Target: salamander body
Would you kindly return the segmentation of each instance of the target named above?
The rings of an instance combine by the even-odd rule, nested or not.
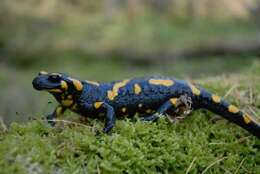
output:
[[[131,117],[138,113],[144,121],[154,121],[158,119],[160,115],[175,115],[188,109],[193,110],[204,108],[213,112],[236,124],[245,129],[260,139],[260,124],[253,120],[251,116],[241,111],[235,106],[230,104],[219,96],[211,93],[199,86],[190,82],[167,77],[149,77],[129,79],[107,83],[101,83],[85,80],[80,80],[61,73],[54,73],[40,72],[38,76],[33,80],[33,87],[38,90],[44,90],[49,92],[55,97],[59,104],[55,109],[53,113],[49,114],[47,117],[51,124],[55,123],[50,121],[60,116],[68,109],[83,116],[96,118],[105,117],[105,125],[103,131],[107,133],[114,127],[117,117]]]

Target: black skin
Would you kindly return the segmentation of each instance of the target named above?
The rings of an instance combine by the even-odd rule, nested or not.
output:
[[[64,113],[67,108],[79,114],[87,117],[98,118],[104,115],[105,117],[105,124],[103,132],[108,133],[114,126],[117,117],[131,117],[138,113],[143,121],[154,121],[158,119],[160,115],[175,115],[186,110],[207,109],[244,128],[257,137],[260,138],[260,125],[247,114],[243,113],[234,106],[225,101],[219,97],[210,93],[206,90],[194,84],[185,81],[172,78],[162,77],[153,77],[137,78],[129,80],[125,80],[108,83],[99,83],[79,80],[71,78],[67,75],[60,73],[51,73],[41,72],[33,81],[33,87],[37,90],[43,90],[48,91],[55,97],[59,104],[52,114],[47,115],[50,124],[54,125],[56,122],[51,121]]]

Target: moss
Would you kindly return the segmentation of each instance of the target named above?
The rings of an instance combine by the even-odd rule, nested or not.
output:
[[[6,133],[1,134],[0,153],[0,163],[1,173],[100,173],[141,173],[184,173],[188,168],[192,161],[195,160],[190,172],[193,173],[200,173],[217,160],[224,158],[221,162],[214,165],[209,169],[209,173],[222,173],[226,171],[233,173],[237,170],[241,173],[259,173],[260,156],[259,151],[260,141],[247,133],[247,132],[236,126],[223,121],[215,123],[210,122],[206,114],[197,111],[193,116],[188,118],[183,122],[176,124],[169,123],[165,118],[156,123],[135,122],[128,120],[119,120],[111,135],[98,134],[88,127],[79,125],[69,125],[52,128],[47,125],[42,121],[33,121],[23,125],[14,122]],[[98,131],[102,130],[102,123],[94,120],[89,124],[94,126]]]

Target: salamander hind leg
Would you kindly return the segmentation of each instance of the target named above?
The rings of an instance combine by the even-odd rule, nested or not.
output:
[[[142,121],[155,121],[159,119],[159,116],[157,115],[163,115],[164,117],[167,113],[167,111],[172,110],[170,111],[175,113],[182,112],[187,112],[191,110],[191,102],[190,98],[185,95],[178,98],[172,98],[170,99],[160,106],[156,113],[152,115],[144,117],[141,118]]]
[[[192,105],[192,98],[187,95],[181,95],[178,99],[175,105],[175,109],[174,110],[170,110],[168,114],[167,113],[167,118],[168,118],[170,122],[178,122],[183,119],[187,117],[192,111],[193,110]]]

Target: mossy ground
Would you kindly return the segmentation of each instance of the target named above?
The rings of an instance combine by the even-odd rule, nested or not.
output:
[[[110,135],[100,133],[103,125],[103,121],[91,120],[83,123],[73,120],[77,124],[71,123],[61,124],[54,128],[51,127],[44,122],[38,119],[24,124],[12,123],[6,132],[2,131],[0,134],[0,173],[69,173],[150,173],[252,173],[260,173],[260,141],[239,127],[224,120],[212,120],[214,115],[206,111],[195,111],[191,116],[178,123],[170,123],[165,119],[161,119],[155,123],[146,123],[142,122],[137,119],[129,120],[118,120],[116,126]],[[197,81],[207,88],[223,96],[227,95],[226,98],[237,105],[242,109],[251,111],[251,114],[257,116],[260,114],[260,88],[259,83],[260,65],[258,60],[254,65],[247,73],[203,79]]]

